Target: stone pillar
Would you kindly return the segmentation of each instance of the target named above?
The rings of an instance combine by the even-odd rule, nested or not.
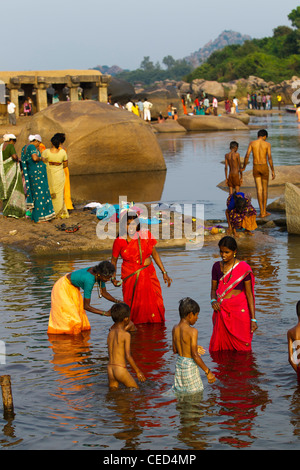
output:
[[[100,82],[96,84],[98,88],[98,98],[99,102],[107,103],[108,99],[108,86],[111,79],[111,76],[109,75],[101,75],[100,78]]]
[[[80,78],[77,76],[70,76],[70,80],[68,84],[68,86],[70,89],[70,101],[78,101],[78,88],[80,85]]]
[[[78,85],[74,86],[69,87],[70,91],[70,101],[78,101]]]
[[[47,95],[47,91],[48,85],[43,77],[38,77],[37,80],[36,96],[37,110],[38,112],[48,107]]]

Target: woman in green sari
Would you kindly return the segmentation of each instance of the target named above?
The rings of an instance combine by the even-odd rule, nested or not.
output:
[[[25,216],[26,208],[25,198],[21,170],[17,154],[14,145],[16,141],[16,137],[12,134],[7,134],[3,136],[3,142],[0,146],[0,198],[3,202],[3,216],[8,217],[21,218]]]
[[[55,211],[54,211],[48,184],[47,171],[45,161],[41,156],[39,149],[40,142],[36,139],[34,135],[29,136],[30,143],[22,148],[21,160],[26,189],[26,201],[27,209],[31,209],[31,219],[37,223],[49,221],[55,217]]]

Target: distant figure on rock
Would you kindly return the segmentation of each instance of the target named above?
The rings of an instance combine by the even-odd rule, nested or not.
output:
[[[214,115],[217,116],[218,114],[218,101],[214,96],[212,103]]]
[[[272,172],[272,179],[275,179],[275,173],[271,153],[271,145],[266,140],[268,136],[268,132],[263,129],[258,132],[258,136],[257,140],[250,142],[244,161],[244,165],[242,171],[244,171],[249,160],[252,151],[253,157],[253,176],[255,180],[256,189],[258,202],[260,210],[260,214],[258,217],[262,218],[271,214],[266,211],[268,193],[269,171],[268,163],[269,164]]]
[[[151,122],[151,113],[152,103],[147,100],[147,98],[146,97],[143,104],[144,110],[144,120],[147,121]]]

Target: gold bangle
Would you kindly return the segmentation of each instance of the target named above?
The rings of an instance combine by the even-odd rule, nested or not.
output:
[[[210,370],[209,368],[207,372],[204,373],[207,375],[210,373]]]

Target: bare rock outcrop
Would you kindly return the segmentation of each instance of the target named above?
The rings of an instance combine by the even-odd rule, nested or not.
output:
[[[287,229],[288,233],[300,235],[300,213],[299,209],[300,205],[300,188],[290,183],[286,183],[285,188],[285,197],[286,215]]]
[[[248,126],[241,121],[237,119],[233,119],[226,116],[198,115],[192,116],[182,116],[178,118],[178,123],[182,126],[188,131],[202,131],[235,130],[248,130]]]
[[[166,166],[162,152],[151,126],[132,113],[97,101],[87,100],[75,102],[61,102],[50,106],[46,109],[34,115],[32,119],[26,124],[19,135],[17,150],[19,154],[23,145],[27,144],[28,134],[40,134],[47,149],[51,146],[50,139],[57,132],[63,132],[67,135],[65,145],[68,153],[70,174],[75,175],[130,172],[137,171],[148,171],[165,170]]]

